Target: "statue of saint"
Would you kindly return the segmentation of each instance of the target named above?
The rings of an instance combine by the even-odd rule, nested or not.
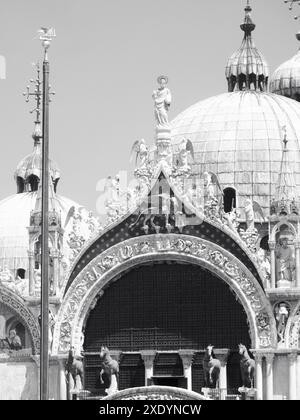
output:
[[[287,303],[281,302],[275,308],[275,313],[277,324],[277,328],[278,338],[280,343],[284,343],[284,338],[286,327],[287,321],[289,317],[289,307]]]
[[[171,103],[171,92],[166,86],[168,82],[168,78],[165,76],[160,76],[157,80],[159,85],[158,89],[154,91],[152,97],[154,101],[155,112],[155,116],[158,126],[169,126],[168,113]]]
[[[292,248],[288,244],[288,237],[283,236],[279,239],[279,243],[277,247],[275,252],[277,263],[277,279],[280,281],[284,280],[285,281],[293,281],[293,273],[295,269],[295,259]]]
[[[17,334],[15,329],[11,329],[9,332],[9,336],[7,339],[8,345],[9,343],[10,350],[14,350],[17,351],[22,349],[22,345],[20,337]]]

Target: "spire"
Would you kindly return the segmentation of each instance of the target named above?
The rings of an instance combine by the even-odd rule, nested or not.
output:
[[[283,148],[281,165],[276,188],[275,197],[275,201],[281,201],[283,200],[288,201],[292,201],[296,196],[296,185],[293,171],[290,163],[288,157],[288,152],[287,143],[288,145],[286,126],[284,126],[283,129],[284,136],[283,141]]]
[[[265,91],[267,90],[269,73],[268,66],[264,58],[255,45],[251,35],[256,26],[253,22],[251,15],[252,9],[248,0],[245,9],[245,15],[244,22],[240,25],[241,29],[244,33],[244,36],[241,47],[229,58],[226,68],[226,76],[228,83],[228,89],[230,93],[236,90],[256,90]]]

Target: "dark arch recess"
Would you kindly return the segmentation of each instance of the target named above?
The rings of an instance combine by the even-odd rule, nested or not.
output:
[[[241,342],[250,348],[251,342],[247,317],[243,307],[227,284],[217,276],[197,265],[183,264],[171,261],[139,266],[116,277],[106,288],[103,295],[88,316],[85,328],[84,350],[85,354],[85,388],[97,394],[102,390],[99,381],[99,349],[103,343],[111,350],[121,351],[119,389],[145,385],[145,369],[139,352],[145,350],[161,351],[154,360],[154,377],[164,375],[167,385],[185,387],[184,381],[178,382],[178,376],[182,381],[183,369],[181,360],[177,352],[181,349],[189,349],[194,350],[192,369],[192,389],[199,393],[204,385],[204,378],[202,362],[205,348],[208,344],[213,344],[217,349],[230,349],[230,359],[228,363],[228,387],[236,393],[241,384],[239,360],[237,345]]]
[[[244,308],[226,283],[215,275],[199,266],[182,264],[175,262],[167,263],[163,262],[149,265],[142,265],[128,271],[107,286],[104,293],[88,316],[85,331],[85,337],[84,350],[88,352],[97,352],[102,344],[106,344],[111,350],[132,351],[138,351],[147,349],[164,350],[177,350],[181,348],[187,348],[201,350],[211,343],[217,348],[227,348],[235,350],[240,342],[250,347],[251,343],[247,318]]]

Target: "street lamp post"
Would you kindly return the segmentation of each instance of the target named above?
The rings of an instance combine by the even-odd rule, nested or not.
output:
[[[42,125],[42,218],[41,241],[41,332],[40,377],[40,400],[49,400],[49,389],[48,385],[49,377],[49,180],[49,153],[49,100],[50,95],[48,50],[52,39],[55,35],[54,29],[42,28],[39,32],[44,50],[43,71],[43,102]]]

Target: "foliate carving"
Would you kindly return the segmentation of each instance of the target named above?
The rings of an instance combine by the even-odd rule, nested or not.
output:
[[[290,329],[289,342],[289,347],[292,348],[299,348],[300,344],[300,306],[293,318]]]
[[[209,265],[227,278],[235,286],[235,290],[241,299],[248,302],[249,309],[251,308],[255,314],[260,346],[265,347],[272,345],[272,336],[269,316],[266,312],[262,312],[265,305],[261,291],[250,274],[235,257],[213,244],[199,238],[164,234],[147,237],[133,238],[115,246],[101,254],[88,264],[84,270],[79,274],[70,287],[60,311],[60,322],[61,328],[59,350],[64,351],[69,346],[71,338],[74,318],[78,315],[78,311],[88,311],[91,302],[85,299],[87,294],[97,281],[101,281],[103,276],[110,270],[118,270],[119,266],[138,256],[146,256],[152,254],[168,253],[173,255],[180,254],[192,256]],[[82,307],[86,309],[78,309]]]
[[[256,317],[257,322],[258,332],[260,340],[260,343],[262,347],[269,347],[272,345],[271,338],[271,332],[269,315],[268,314],[264,312],[260,312]]]
[[[240,229],[240,236],[241,238],[247,246],[249,250],[253,253],[256,253],[257,251],[257,242],[259,237],[257,229],[253,227],[254,228],[249,228],[246,230]]]

